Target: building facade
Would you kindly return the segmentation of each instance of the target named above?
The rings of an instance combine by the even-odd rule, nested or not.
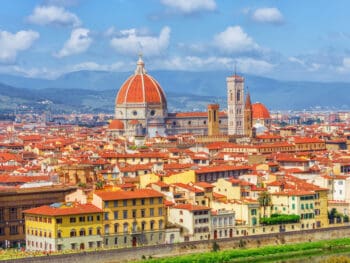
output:
[[[152,76],[148,74],[145,68],[145,64],[141,56],[137,62],[135,73],[126,80],[118,91],[115,102],[115,117],[110,123],[109,128],[109,132],[116,136],[124,135],[129,136],[148,136],[150,137],[188,133],[199,135],[214,135],[223,134],[235,136],[251,136],[252,124],[254,124],[254,109],[262,109],[253,105],[245,107],[244,86],[244,78],[235,74],[227,78],[227,97],[228,107],[227,111],[219,111],[219,105],[215,104],[208,105],[208,112],[186,112],[168,113],[166,96],[164,91],[160,85]],[[270,118],[268,113],[268,119],[264,119],[263,124],[269,123]]]

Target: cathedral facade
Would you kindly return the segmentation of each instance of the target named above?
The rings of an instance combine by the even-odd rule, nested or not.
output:
[[[244,78],[235,74],[227,78],[227,93],[228,111],[220,111],[218,103],[209,105],[207,112],[187,112],[169,113],[167,109],[167,101],[165,93],[161,86],[152,76],[148,74],[141,56],[140,56],[136,66],[136,71],[122,85],[117,94],[115,102],[115,117],[110,123],[109,130],[119,135],[128,136],[147,136],[151,137],[189,133],[199,135],[214,135],[221,134],[237,136],[252,136],[254,104],[251,104],[249,95],[244,96]]]

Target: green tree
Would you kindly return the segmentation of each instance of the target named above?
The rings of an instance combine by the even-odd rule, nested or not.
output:
[[[95,184],[95,189],[98,190],[103,188],[104,186],[104,182],[100,180],[98,180]]]
[[[266,217],[266,207],[268,207],[272,205],[271,198],[271,196],[269,192],[265,191],[263,192],[261,192],[258,197],[258,201],[261,207],[263,207],[263,217]]]

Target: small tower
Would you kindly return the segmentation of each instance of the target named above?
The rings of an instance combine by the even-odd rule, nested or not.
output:
[[[253,135],[253,130],[252,123],[253,125],[252,118],[252,106],[249,92],[247,92],[246,101],[245,99],[244,117],[244,132],[245,136],[252,137]]]
[[[219,104],[209,104],[207,110],[208,108],[208,135],[211,136],[215,135],[219,135],[220,132],[219,127]]]
[[[226,78],[227,86],[227,95],[228,117],[228,135],[244,135],[244,78],[235,74],[234,75]]]

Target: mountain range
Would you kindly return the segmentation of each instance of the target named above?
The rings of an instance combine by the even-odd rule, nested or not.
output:
[[[41,109],[49,107],[58,112],[113,112],[114,100],[120,86],[133,73],[129,72],[85,71],[78,71],[65,74],[53,80],[23,77],[4,74],[0,74],[0,111],[10,111],[19,107]],[[245,75],[245,85],[248,89],[253,102],[262,102],[271,110],[298,110],[318,108],[327,109],[350,109],[350,83],[332,82],[281,81],[269,78],[251,75]],[[191,72],[187,71],[153,71],[149,73],[162,85],[167,96],[169,111],[206,111],[206,104],[215,102],[220,103],[221,108],[226,108],[226,77],[232,75],[232,72],[224,71]]]

